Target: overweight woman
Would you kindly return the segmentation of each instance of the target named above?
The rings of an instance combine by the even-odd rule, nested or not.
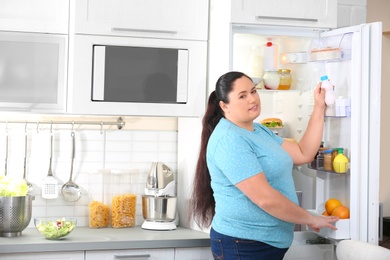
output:
[[[264,126],[253,121],[261,114],[261,101],[252,79],[243,73],[233,71],[223,75],[218,79],[215,89],[210,95],[202,124],[201,144],[190,205],[190,215],[201,228],[210,228],[211,249],[215,260],[237,260],[282,259],[292,243],[295,224],[305,224],[315,231],[325,227],[335,229],[334,224],[338,219],[337,217],[313,216],[304,209],[299,207],[292,176],[293,165],[305,164],[313,160],[321,141],[324,123],[325,103],[325,92],[319,83],[314,92],[315,105],[305,133],[299,142],[288,141],[278,136]]]

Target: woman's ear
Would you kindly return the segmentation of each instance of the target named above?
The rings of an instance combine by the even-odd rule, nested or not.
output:
[[[228,107],[226,103],[222,101],[220,101],[219,104],[220,107],[224,113],[227,113],[228,111]]]

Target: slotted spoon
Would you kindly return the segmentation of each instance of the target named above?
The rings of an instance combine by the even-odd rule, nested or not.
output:
[[[72,142],[72,157],[71,162],[70,177],[68,182],[63,185],[61,191],[63,196],[67,201],[74,202],[80,199],[81,195],[81,190],[79,186],[75,183],[73,182],[72,177],[73,173],[73,169],[75,154],[75,135],[73,131],[71,132]]]
[[[47,177],[44,178],[42,188],[42,197],[46,199],[54,199],[58,197],[58,180],[53,176],[52,171],[52,163],[53,143],[53,134],[51,130],[50,135],[50,156],[48,173]]]

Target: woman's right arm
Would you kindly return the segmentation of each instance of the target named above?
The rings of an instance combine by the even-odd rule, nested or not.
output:
[[[336,217],[314,216],[302,208],[297,205],[271,186],[269,184],[263,172],[242,181],[236,185],[248,198],[266,212],[275,217],[284,221],[297,224],[305,224],[318,233],[320,228],[327,227],[336,230],[335,226],[332,224],[339,219]]]

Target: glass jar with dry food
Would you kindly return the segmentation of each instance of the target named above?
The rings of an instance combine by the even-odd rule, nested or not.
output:
[[[90,172],[89,175],[89,188],[88,188],[90,200],[88,207],[89,211],[89,228],[106,228],[110,226],[110,210],[109,203],[105,197],[105,193],[107,190],[107,186],[105,185],[109,176],[110,171],[105,169],[94,172]]]
[[[134,227],[136,222],[136,208],[137,198],[136,191],[133,184],[134,180],[134,171],[126,170],[111,170],[110,192],[109,196],[111,197],[111,227],[116,228],[123,228]]]

